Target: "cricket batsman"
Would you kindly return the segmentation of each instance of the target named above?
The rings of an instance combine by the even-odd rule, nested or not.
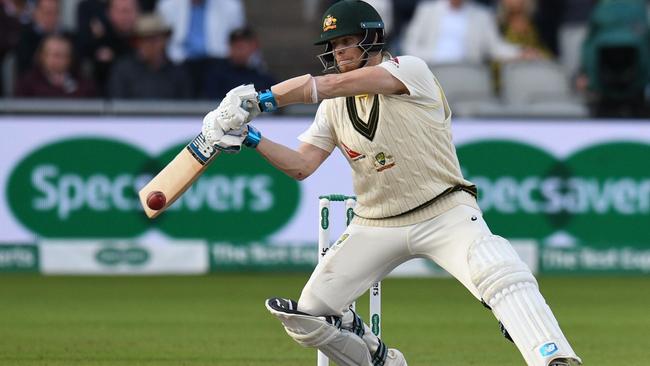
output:
[[[581,364],[538,288],[537,281],[507,240],[492,233],[483,218],[476,199],[477,188],[462,176],[450,129],[451,111],[439,83],[422,60],[412,56],[392,57],[384,51],[384,22],[372,6],[360,0],[344,0],[334,4],[324,13],[320,37],[315,44],[325,46],[325,52],[318,56],[326,70],[336,73],[320,76],[303,75],[274,85],[270,90],[257,92],[252,85],[240,86],[229,92],[218,108],[204,117],[203,133],[213,145],[230,152],[238,152],[242,144],[255,149],[276,168],[299,180],[307,178],[324,162],[337,146],[351,166],[357,203],[352,223],[315,269],[297,301],[280,298],[267,299],[266,307],[283,325],[288,335],[301,345],[318,348],[339,366],[407,366],[402,352],[384,344],[349,307],[351,303],[403,262],[419,257],[433,260],[462,283],[470,293],[490,309],[501,324],[503,334],[515,343],[528,366],[565,366]],[[302,142],[296,151],[262,137],[259,131],[247,123],[261,112],[271,112],[287,104],[321,102],[313,123],[299,138]],[[248,111],[241,104],[254,107]]]

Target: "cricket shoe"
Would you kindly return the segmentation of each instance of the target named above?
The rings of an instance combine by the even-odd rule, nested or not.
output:
[[[549,366],[570,366],[569,362],[565,359],[557,359],[550,362]]]
[[[564,361],[565,360],[556,360],[552,362],[547,366],[569,366],[569,363]]]
[[[407,366],[407,363],[404,356],[403,355],[399,350],[392,348],[390,348],[387,353],[386,362],[385,360],[384,366]]]

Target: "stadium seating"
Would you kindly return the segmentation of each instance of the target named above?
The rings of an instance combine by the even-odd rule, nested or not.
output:
[[[444,64],[430,65],[430,68],[440,83],[455,115],[473,115],[482,113],[482,111],[498,109],[499,100],[494,94],[490,71],[487,65],[467,63],[460,63],[456,64]]]
[[[558,36],[559,40],[559,61],[567,75],[571,77],[575,76],[579,70],[581,61],[581,55],[582,45],[586,37],[587,31],[587,26],[583,24],[568,24],[560,27]]]
[[[559,64],[549,61],[528,61],[524,62],[514,62],[503,64],[501,71],[502,102],[515,109],[546,110],[551,114],[570,115],[586,115],[586,110],[583,104],[572,91],[568,79]]]

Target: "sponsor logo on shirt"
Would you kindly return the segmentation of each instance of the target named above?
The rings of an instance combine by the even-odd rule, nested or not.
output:
[[[351,149],[346,145],[343,142],[342,145],[346,153],[350,160],[355,161],[357,161],[365,158],[367,156]]]
[[[395,65],[398,69],[399,67],[399,61],[398,57],[394,57],[388,60],[388,61]]]
[[[393,167],[394,165],[395,167],[395,162],[392,156],[393,155],[388,155],[383,152],[381,152],[375,155],[375,163],[374,161],[375,168],[377,172],[380,172]]]

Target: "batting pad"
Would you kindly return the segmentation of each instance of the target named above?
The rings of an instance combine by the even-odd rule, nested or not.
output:
[[[508,241],[499,236],[488,235],[480,238],[472,244],[467,255],[473,282],[477,287],[482,298],[490,307],[498,320],[504,325],[529,366],[549,366],[552,360],[565,359],[579,365],[582,361],[576,355],[563,334],[552,312],[539,291],[537,282],[527,266],[521,260]]]
[[[288,335],[301,345],[307,347],[316,347],[338,365],[343,366],[372,366],[370,351],[362,339],[354,333],[340,328],[340,317],[316,317],[297,311],[297,304],[291,300],[276,298],[266,300],[266,308],[281,321]]]

